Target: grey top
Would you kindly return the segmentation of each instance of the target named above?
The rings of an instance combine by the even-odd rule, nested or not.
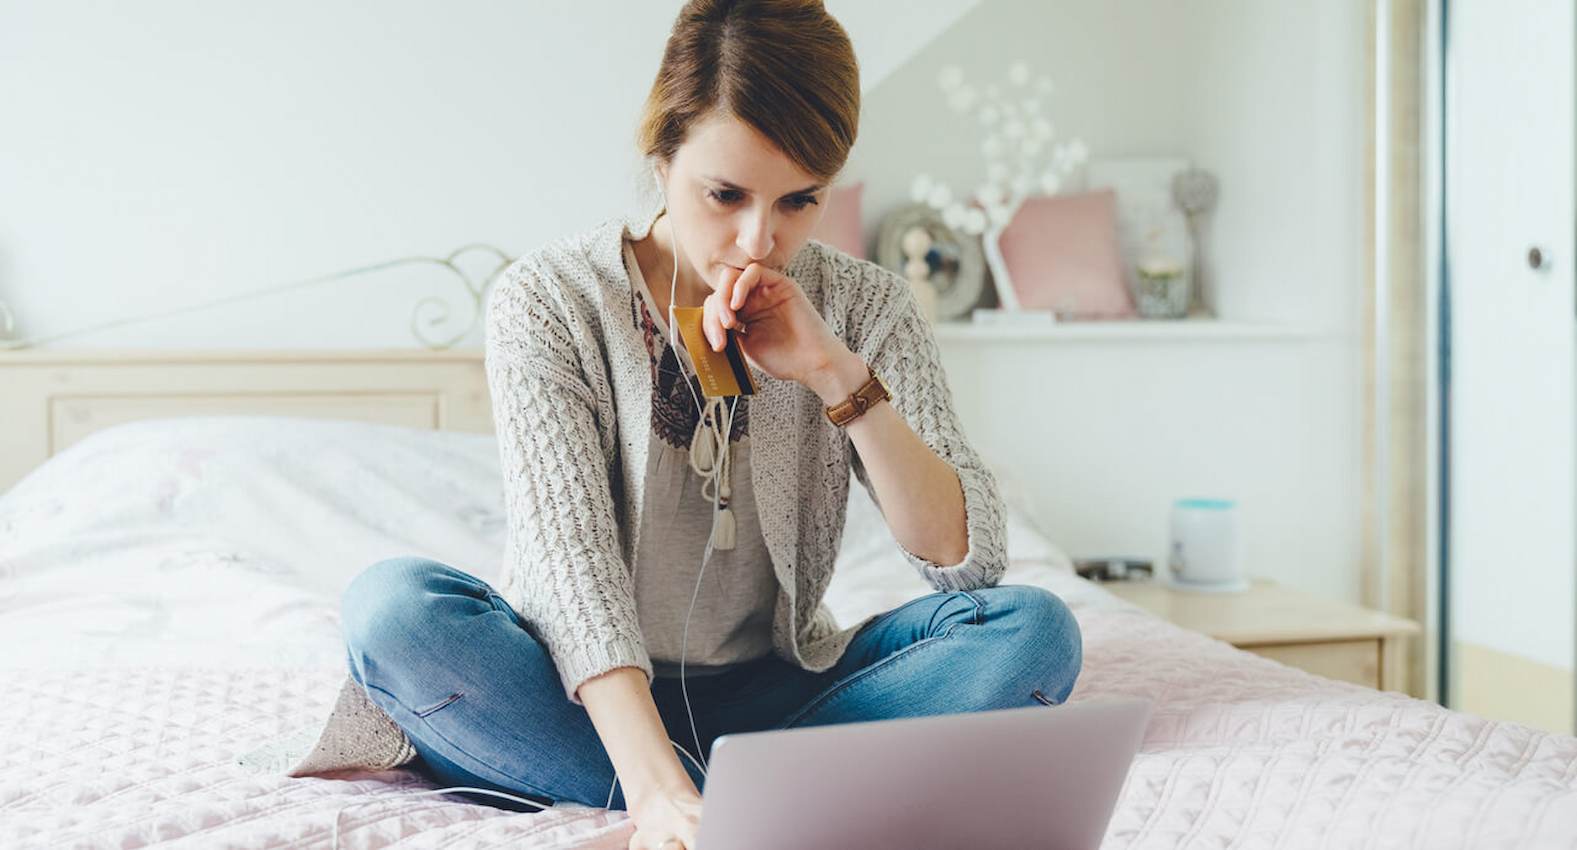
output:
[[[645,530],[634,576],[641,629],[656,678],[679,677],[682,647],[685,677],[716,674],[772,653],[772,612],[779,589],[755,516],[755,505],[749,486],[734,490],[730,509],[736,519],[736,543],[734,549],[715,549],[702,571],[701,561],[712,524],[713,503],[700,494],[701,481],[689,467],[686,451],[654,444],[648,484],[650,525]],[[735,476],[749,476],[750,439],[746,436],[732,446],[732,471]],[[683,631],[689,613],[688,635]]]
[[[539,633],[558,670],[566,699],[581,707],[576,688],[588,679],[625,665],[655,675],[639,623],[631,568],[640,546],[652,416],[652,376],[641,333],[629,319],[632,285],[623,257],[624,240],[645,238],[661,209],[654,205],[547,244],[511,263],[486,296],[484,361],[499,447],[508,530],[499,574],[493,582],[502,597]],[[945,566],[898,546],[907,563],[936,591],[968,590],[997,585],[1008,564],[1005,513],[997,482],[963,433],[932,329],[904,277],[811,239],[790,259],[786,271],[835,335],[883,377],[894,395],[891,404],[924,443],[955,471],[964,500],[968,551],[959,563]],[[750,399],[752,442],[750,481],[778,589],[772,615],[773,655],[808,672],[825,672],[838,661],[859,629],[878,615],[839,626],[825,602],[845,524],[850,474],[881,505],[846,432],[828,422],[820,397],[798,382],[779,380],[751,367],[759,392]],[[299,777],[348,770],[380,770],[412,759],[411,743],[346,672],[334,710],[318,724],[270,741],[251,763]],[[560,499],[538,481],[568,482]]]
[[[694,373],[674,352],[667,322],[642,275],[630,242],[625,240],[624,259],[635,291],[632,301],[636,325],[642,329],[650,359],[654,391],[652,424],[646,480],[646,505],[634,573],[636,605],[642,634],[656,677],[679,677],[682,651],[684,677],[714,675],[772,652],[772,617],[778,586],[760,529],[750,477],[749,395],[734,400],[732,421],[720,420],[719,427],[730,425],[726,490],[715,491],[690,462],[692,440],[710,435],[696,403],[707,404]],[[732,547],[714,549],[702,570],[701,562],[713,527],[714,494],[733,518],[735,533]],[[697,461],[703,470],[711,468],[711,458]]]

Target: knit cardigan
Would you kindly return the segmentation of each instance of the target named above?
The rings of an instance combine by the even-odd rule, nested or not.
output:
[[[566,700],[582,706],[575,689],[587,679],[625,665],[653,675],[638,620],[630,568],[638,548],[651,417],[651,372],[641,333],[629,320],[633,287],[622,256],[623,239],[644,239],[661,210],[660,205],[557,240],[511,263],[487,298],[485,365],[502,468],[507,525],[505,556],[494,586],[548,650],[560,676]],[[894,394],[890,402],[914,431],[958,476],[966,515],[967,553],[958,564],[941,565],[898,546],[909,563],[938,592],[996,586],[1007,566],[1005,512],[996,479],[964,437],[932,331],[905,278],[811,239],[794,255],[786,270],[836,336],[880,375]],[[827,421],[819,396],[798,382],[776,379],[751,366],[759,391],[751,400],[752,480],[763,534],[780,587],[772,621],[773,654],[807,671],[824,672],[837,662],[858,630],[877,614],[840,629],[822,600],[832,576],[846,517],[850,470],[875,501],[876,494],[846,432]],[[297,777],[347,770],[382,770],[416,757],[407,736],[348,674],[327,720],[252,755],[250,760]]]

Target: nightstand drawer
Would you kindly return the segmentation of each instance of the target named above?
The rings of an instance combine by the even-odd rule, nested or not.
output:
[[[1305,643],[1249,645],[1240,648],[1296,668],[1330,678],[1379,689],[1381,682],[1381,642],[1377,639]]]
[[[1256,578],[1248,590],[1230,593],[1202,593],[1173,588],[1156,581],[1114,581],[1103,585],[1109,592],[1180,626],[1318,675],[1387,690],[1407,690],[1408,641],[1421,630],[1415,622],[1358,606],[1283,588]]]

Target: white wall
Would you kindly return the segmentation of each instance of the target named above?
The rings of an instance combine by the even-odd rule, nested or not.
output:
[[[672,6],[654,3],[628,4],[629,26],[610,27],[566,4],[519,5],[394,3],[369,6],[340,3],[223,4],[168,1],[136,4],[72,2],[7,6],[0,77],[30,84],[8,87],[8,125],[0,171],[7,199],[0,223],[0,297],[12,303],[25,334],[42,334],[411,254],[443,254],[467,242],[486,241],[516,253],[571,224],[602,217],[633,181],[633,117],[644,91],[633,83],[635,70],[655,68]],[[419,295],[448,289],[431,274],[397,273],[327,291],[311,291],[90,338],[73,345],[410,346],[405,320]]]
[[[1237,317],[1309,323],[1354,332],[1360,320],[1363,275],[1366,64],[1365,0],[1327,0],[1291,3],[1264,3],[1253,0],[1212,0],[1186,5],[1194,14],[1180,39],[1193,62],[1186,93],[1183,143],[1199,162],[1219,175],[1224,201],[1212,222],[1211,247],[1223,314]]]
[[[0,80],[5,81],[4,130],[0,133],[0,298],[16,312],[22,336],[44,336],[123,317],[152,313],[403,256],[439,255],[478,240],[517,254],[615,215],[631,201],[642,174],[634,146],[635,123],[680,2],[629,1],[615,4],[481,2],[283,2],[250,4],[155,0],[132,4],[68,0],[34,3],[0,1]],[[470,320],[463,288],[442,272],[394,270],[367,278],[79,338],[73,346],[408,347],[411,309],[428,294],[452,296],[456,320]],[[862,62],[862,85],[872,86],[977,0],[924,0],[899,19],[873,0],[832,0],[829,7],[849,32]]]

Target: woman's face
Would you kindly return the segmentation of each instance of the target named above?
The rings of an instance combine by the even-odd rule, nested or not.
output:
[[[677,252],[689,261],[681,264],[680,278],[690,278],[687,290],[701,293],[698,283],[716,291],[730,273],[756,262],[781,271],[809,238],[824,212],[828,190],[818,179],[804,172],[759,132],[731,115],[716,113],[711,117],[695,123],[667,169],[658,166],[678,244]]]

